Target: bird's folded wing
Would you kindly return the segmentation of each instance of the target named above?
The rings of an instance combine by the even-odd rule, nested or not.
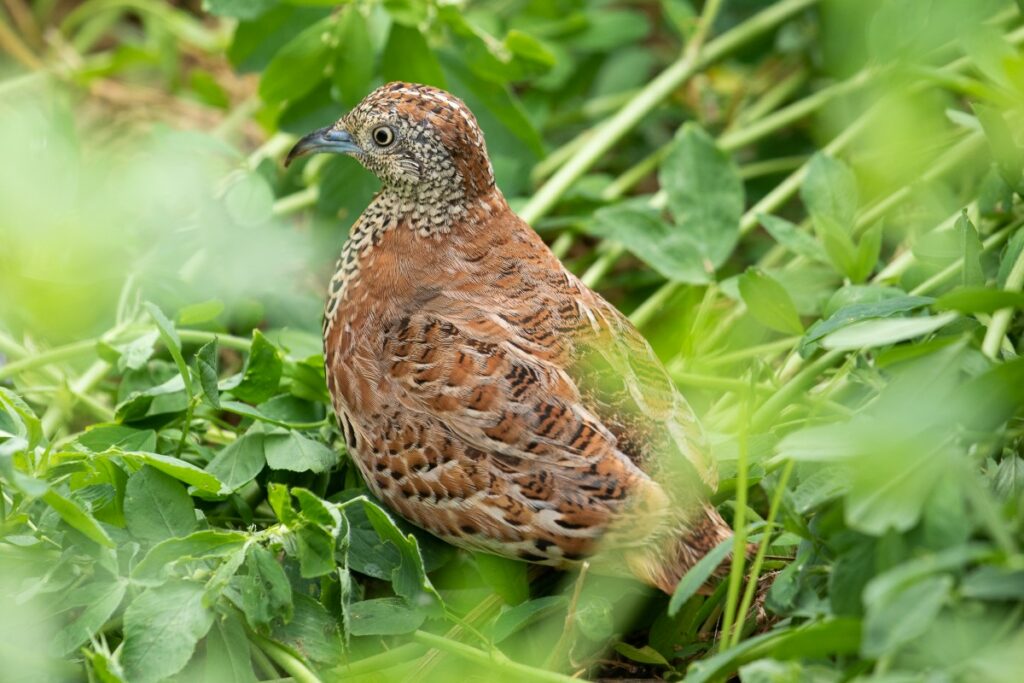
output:
[[[614,478],[625,484],[643,475],[652,457],[682,454],[706,483],[713,485],[715,474],[702,441],[699,425],[644,338],[614,308],[588,290],[574,289],[575,297],[553,294],[521,300],[497,311],[466,301],[450,301],[412,314],[387,330],[381,360],[400,400],[408,410],[432,414],[475,448],[502,456],[511,467],[516,460]]]

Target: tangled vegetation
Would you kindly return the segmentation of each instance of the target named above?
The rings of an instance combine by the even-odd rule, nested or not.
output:
[[[0,660],[3,680],[214,681],[637,679],[764,682],[1018,681],[1024,668],[1024,245],[1024,7],[1019,0],[350,0],[210,0],[172,4],[153,0],[4,0],[0,14]],[[297,135],[330,122],[388,79],[435,84],[461,96],[481,120],[501,189],[571,269],[621,308],[650,339],[712,435],[722,483],[714,502],[757,556],[736,553],[729,576],[708,596],[696,591],[731,548],[723,545],[686,576],[673,596],[591,572],[562,573],[453,549],[391,515],[369,496],[344,449],[325,388],[319,333],[322,292],[347,229],[376,190],[376,180],[350,159],[319,157],[284,170],[280,159]],[[772,571],[766,626],[749,617],[757,576]]]

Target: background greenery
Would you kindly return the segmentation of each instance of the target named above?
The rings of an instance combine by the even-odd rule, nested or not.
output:
[[[1010,0],[484,0],[473,2],[430,0],[207,0],[205,5],[138,0],[3,0],[0,30],[0,680],[182,681],[474,679],[663,678],[693,681],[1018,681],[1024,668],[1024,361],[1017,357],[1024,330],[1024,134],[1024,7]],[[333,121],[375,86],[394,78],[448,87],[468,103],[483,125],[501,188],[572,269],[628,313],[653,343],[713,434],[722,475],[719,508],[761,551],[752,563],[738,562],[713,596],[694,594],[726,547],[687,576],[671,600],[630,581],[548,571],[452,549],[395,519],[367,497],[330,414],[320,359],[320,301],[346,230],[376,190],[376,181],[351,159],[318,157],[285,171],[279,162],[296,135]],[[780,570],[766,603],[775,623],[759,629],[747,614],[757,573]]]

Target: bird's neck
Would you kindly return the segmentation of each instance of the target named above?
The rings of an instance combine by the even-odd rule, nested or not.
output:
[[[374,220],[384,230],[399,226],[413,230],[419,236],[425,238],[442,238],[446,235],[474,230],[481,222],[481,218],[507,205],[502,194],[493,183],[484,188],[467,190],[462,183],[436,183],[422,182],[414,185],[386,185],[367,209],[363,216],[381,217]]]

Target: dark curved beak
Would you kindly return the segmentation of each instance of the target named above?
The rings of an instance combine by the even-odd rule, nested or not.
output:
[[[327,126],[311,133],[300,139],[289,152],[284,162],[286,167],[296,158],[309,154],[323,152],[343,154],[362,153],[361,149],[354,142],[348,131],[331,126]]]

